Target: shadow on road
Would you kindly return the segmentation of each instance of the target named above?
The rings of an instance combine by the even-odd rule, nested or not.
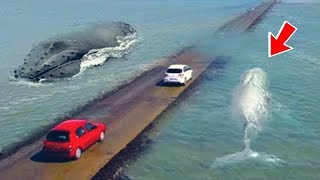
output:
[[[30,159],[35,162],[52,163],[63,163],[71,161],[70,159],[59,157],[52,157],[45,155],[47,154],[42,151],[40,151],[38,152],[31,157]]]
[[[166,83],[162,80],[161,80],[155,84],[157,85],[155,86],[166,87],[179,87],[184,86],[182,84],[178,83]]]

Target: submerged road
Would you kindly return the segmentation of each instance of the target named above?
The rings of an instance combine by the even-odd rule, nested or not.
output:
[[[90,104],[81,111],[75,114],[74,118],[87,118],[96,121],[102,121],[108,125],[105,141],[95,145],[86,151],[78,161],[64,161],[64,162],[45,159],[40,151],[42,147],[42,142],[44,136],[32,144],[21,149],[10,156],[0,161],[0,179],[6,180],[19,179],[29,180],[42,179],[89,179],[94,176],[97,172],[115,156],[159,115],[195,80],[210,66],[214,59],[203,56],[191,48],[183,51],[169,58],[161,64],[146,72],[136,79],[113,92],[107,94],[100,99]],[[189,64],[194,70],[193,79],[184,86],[172,87],[163,86],[161,80],[167,67],[173,63]],[[224,29],[238,29],[238,33],[245,31],[250,27],[257,23],[276,1],[270,1],[270,2],[257,7],[254,11],[248,12],[238,18],[223,26]]]
[[[249,8],[247,12],[234,19],[229,21],[218,29],[217,32],[243,32],[249,30],[254,26],[260,22],[263,18],[264,15],[276,4],[280,2],[279,0],[270,0],[272,1],[268,1],[256,7],[250,9]]]

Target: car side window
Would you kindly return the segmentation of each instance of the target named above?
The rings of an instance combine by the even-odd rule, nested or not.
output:
[[[89,131],[93,130],[95,126],[94,124],[93,126],[93,124],[89,122],[90,123],[86,123],[85,126],[86,130]]]
[[[76,129],[76,136],[80,137],[84,135],[86,133],[83,127],[80,127]]]
[[[183,69],[183,70],[185,73],[188,69],[186,65]]]

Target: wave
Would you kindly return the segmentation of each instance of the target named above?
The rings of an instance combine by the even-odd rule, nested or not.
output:
[[[121,36],[117,37],[117,41],[119,44],[119,46],[113,47],[107,47],[99,49],[94,49],[85,54],[81,60],[80,68],[80,72],[82,72],[86,69],[95,66],[100,65],[107,61],[108,59],[113,57],[118,58],[120,58],[129,53],[129,51],[128,51],[132,46],[138,42],[138,37],[137,33],[133,33],[124,37]]]
[[[12,76],[12,77],[9,78],[9,81],[15,84],[20,85],[26,86],[29,87],[41,87],[46,86],[46,84],[34,82],[30,81],[26,79],[20,78],[22,79],[17,79]]]
[[[242,75],[241,81],[235,91],[233,99],[232,112],[234,116],[238,118],[243,120],[244,126],[244,134],[243,141],[245,146],[243,151],[217,158],[212,167],[223,166],[229,164],[239,163],[247,159],[253,159],[260,160],[277,163],[278,162],[284,162],[284,161],[273,155],[265,153],[259,153],[254,151],[250,149],[250,143],[261,130],[263,126],[263,121],[267,118],[268,112],[269,93],[267,89],[267,75],[262,69],[258,68],[254,68],[247,71]]]

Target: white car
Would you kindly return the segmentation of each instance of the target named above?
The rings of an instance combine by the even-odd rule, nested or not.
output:
[[[165,74],[164,81],[164,83],[180,83],[184,85],[185,85],[188,80],[192,79],[192,75],[193,71],[191,67],[187,65],[176,64],[174,65],[170,65]]]

